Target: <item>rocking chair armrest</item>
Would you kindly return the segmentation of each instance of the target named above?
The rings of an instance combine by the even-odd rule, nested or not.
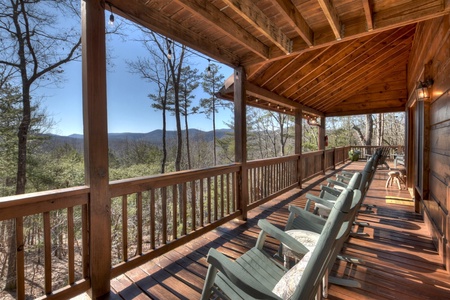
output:
[[[207,262],[210,264],[210,268],[214,268],[218,270],[233,284],[244,292],[256,298],[263,299],[281,299],[266,287],[256,280],[250,276],[249,276],[247,271],[238,264],[230,260],[224,255],[215,249],[210,247],[207,258]],[[211,282],[207,284],[205,282],[205,286],[212,286]],[[214,281],[216,274],[213,279],[212,277],[207,279]],[[215,272],[212,270],[213,274]]]
[[[321,185],[321,190],[326,192],[336,197],[339,197],[340,193],[341,195],[342,190],[338,190],[328,186],[325,186]]]
[[[347,188],[348,184],[345,183],[340,181],[335,180],[328,178],[327,180],[329,184],[334,184],[332,185],[339,186],[345,188]]]
[[[330,208],[330,209],[333,208],[333,207],[335,203],[335,199],[331,199],[329,200],[325,199],[312,195],[308,193],[306,196],[307,199],[323,205]],[[334,202],[331,202],[332,201]]]
[[[350,171],[346,171],[344,170],[340,172],[342,173],[341,174],[344,176],[351,177],[353,176],[355,172]]]
[[[351,179],[351,177],[339,174],[336,175],[337,180],[347,184]]]
[[[306,247],[294,238],[286,233],[286,232],[276,227],[270,223],[265,219],[261,219],[258,221],[258,225],[262,230],[262,231],[268,234],[276,239],[288,247],[297,254],[304,255],[310,251]],[[258,238],[257,245],[261,244],[260,243],[260,238]]]

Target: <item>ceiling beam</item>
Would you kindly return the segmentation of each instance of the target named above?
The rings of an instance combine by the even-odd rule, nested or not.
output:
[[[369,0],[362,0],[363,7],[365,14],[366,18],[367,28],[368,31],[372,31],[374,27],[373,26],[373,22],[372,11],[371,6]]]
[[[313,44],[313,40],[314,34],[312,30],[303,17],[296,8],[290,0],[277,0],[273,2],[273,5],[277,7],[282,14],[283,14],[285,18],[289,23],[306,43],[310,48]]]
[[[235,41],[261,57],[266,60],[269,56],[269,48],[252,35],[245,30],[219,9],[208,1],[182,0],[177,0],[177,2],[199,18],[203,19],[211,25],[212,25]]]
[[[265,36],[280,49],[286,54],[290,54],[292,51],[292,41],[260,10],[254,3],[249,0],[222,0],[229,8],[233,10]]]
[[[342,38],[342,34],[341,32],[342,28],[341,23],[339,17],[335,8],[329,0],[318,0],[323,12],[324,12],[325,16],[328,21],[335,36],[337,40],[341,40]]]
[[[319,111],[309,107],[293,101],[284,97],[246,81],[245,86],[246,91],[247,95],[262,99],[268,102],[285,106],[296,109],[301,109],[302,111],[310,113],[321,117],[325,115]]]

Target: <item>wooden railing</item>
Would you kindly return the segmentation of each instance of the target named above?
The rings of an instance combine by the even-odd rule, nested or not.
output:
[[[112,206],[113,233],[112,248],[113,257],[111,277],[117,276],[147,261],[171,250],[240,215],[238,208],[236,189],[236,181],[241,168],[238,163],[233,165],[172,173],[138,179],[129,179],[112,182],[110,187]]]
[[[111,251],[112,256],[110,277],[115,277],[145,262],[163,254],[235,218],[242,216],[241,198],[246,199],[246,209],[251,209],[297,186],[315,176],[323,173],[348,160],[348,152],[351,148],[366,151],[371,147],[344,147],[323,151],[318,151],[278,158],[250,161],[243,165],[235,164],[198,170],[192,170],[154,176],[115,181],[110,183],[112,243],[100,251]],[[16,275],[17,287],[15,297],[19,299],[25,299],[27,289],[41,289],[42,298],[67,299],[90,289],[88,223],[90,190],[87,186],[66,189],[0,198],[0,220],[4,232],[8,231],[14,234],[12,238],[18,241],[16,249]],[[248,188],[247,194],[239,192],[241,178],[247,178]],[[26,228],[34,228],[35,232],[27,232]],[[56,282],[55,278],[64,278],[65,280]],[[56,275],[61,269],[66,274]]]
[[[32,287],[42,290],[41,294],[48,295],[48,299],[57,294],[59,299],[65,299],[75,296],[88,290],[90,286],[88,271],[88,228],[87,223],[89,192],[89,187],[72,188],[0,198],[0,220],[3,224],[1,233],[10,235],[11,242],[15,243],[16,253],[5,253],[9,258],[14,258],[16,262],[15,274],[16,278],[16,286],[15,295],[17,299],[25,299],[26,283]]]
[[[257,206],[261,201],[265,202],[290,189],[298,185],[297,166],[300,155],[293,155],[284,157],[252,161],[247,163],[248,175],[248,208],[251,209]]]

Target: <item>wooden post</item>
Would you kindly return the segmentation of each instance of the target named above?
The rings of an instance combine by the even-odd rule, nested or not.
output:
[[[297,169],[298,187],[302,189],[302,135],[302,122],[303,118],[302,115],[303,113],[301,109],[296,109],[295,114],[295,154],[298,155],[297,165]]]
[[[239,209],[241,210],[243,220],[247,220],[247,207],[249,195],[248,188],[248,173],[246,164],[247,160],[247,145],[246,122],[246,107],[245,76],[246,76],[244,67],[237,67],[234,72],[234,100],[235,138],[235,161],[242,164],[240,178],[238,178],[237,193]]]
[[[105,36],[105,22],[104,9],[101,1],[83,0],[81,4],[82,24],[82,62],[84,141],[85,173],[85,182],[90,188],[89,215],[89,274],[91,282],[90,297],[96,299],[110,292],[111,248],[111,231],[109,186],[108,153],[107,112],[106,85],[106,59]]]
[[[324,151],[322,153],[321,168],[324,175],[325,173],[325,117],[323,116],[320,117],[321,120],[319,128],[318,147],[320,151]]]

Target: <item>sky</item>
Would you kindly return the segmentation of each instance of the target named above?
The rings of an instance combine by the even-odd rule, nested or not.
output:
[[[112,36],[107,39],[107,50],[111,55],[112,59],[107,71],[108,127],[108,132],[113,133],[129,132],[144,133],[162,128],[162,117],[160,111],[155,111],[151,106],[151,102],[147,95],[152,92],[150,84],[142,79],[138,75],[129,73],[126,63],[127,60],[132,60],[140,56],[145,56],[145,51],[139,43],[132,41],[134,35],[141,35],[127,30],[131,37],[125,41],[122,37]],[[74,61],[64,65],[65,81],[58,87],[48,87],[38,91],[42,98],[41,105],[52,118],[54,125],[48,132],[55,134],[67,136],[73,134],[83,134],[82,105],[82,92],[81,61]],[[189,116],[189,127],[207,131],[212,130],[212,121],[204,115]],[[233,113],[229,110],[223,110],[217,115],[216,128],[227,128],[225,123],[231,120]],[[192,55],[190,60],[195,65],[191,66],[201,71],[206,70],[208,62],[203,55],[199,56]],[[216,63],[221,67],[220,71],[226,79],[232,73],[232,68]],[[167,130],[176,130],[175,118],[168,114]],[[200,86],[196,92],[196,102],[205,96]],[[116,24],[121,20],[116,15]],[[106,13],[107,19],[110,14]]]

